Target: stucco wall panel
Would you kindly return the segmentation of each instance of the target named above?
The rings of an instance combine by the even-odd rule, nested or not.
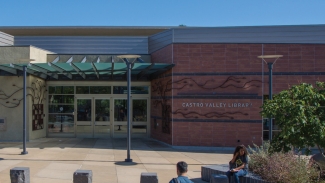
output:
[[[11,76],[1,76],[0,79],[1,83],[0,90],[1,90],[0,95],[1,96],[0,103],[0,116],[7,118],[6,131],[0,131],[0,139],[7,141],[22,141],[23,137],[23,77]],[[33,83],[41,81],[39,79],[32,76],[27,76],[27,88],[26,113],[26,120],[27,126],[26,130],[27,134],[26,136],[28,141],[29,140],[47,136],[46,135],[46,128],[44,123],[44,129],[40,130],[33,131],[32,126],[32,122],[33,118],[32,111],[33,99],[37,98],[39,93],[38,91],[32,91],[31,87],[34,89]],[[44,122],[47,120],[45,116]]]
[[[23,59],[30,58],[30,47],[28,46],[26,47],[0,47],[0,64],[17,63],[18,63],[20,59],[25,58]]]
[[[35,47],[31,46],[23,46],[19,47],[15,46],[7,46],[3,47],[0,47],[0,64],[19,63],[23,62],[19,60],[24,59],[35,59],[36,62],[41,63],[46,63],[47,61],[47,54],[53,54],[53,52],[52,52]]]
[[[40,63],[47,63],[47,54],[53,54],[55,53],[45,50],[34,47],[31,46],[30,49],[30,58],[35,59],[35,62]]]
[[[1,99],[0,102],[1,103],[0,108],[0,116],[7,118],[7,127],[5,131],[0,131],[0,140],[11,141],[22,141],[23,137],[23,100],[22,102],[23,91],[19,89],[22,87],[23,81],[22,77],[12,76],[0,76],[1,84],[0,88],[1,92],[1,98],[8,98],[6,99]],[[27,140],[29,135],[29,126],[27,123]],[[29,100],[27,100],[27,107],[29,104]]]

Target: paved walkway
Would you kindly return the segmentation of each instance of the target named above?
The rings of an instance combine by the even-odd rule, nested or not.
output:
[[[168,183],[171,178],[176,177],[176,168],[175,164],[179,161],[186,161],[189,165],[188,177],[194,182],[201,183],[201,166],[211,164],[226,164],[231,158],[231,153],[229,150],[209,151],[198,150],[194,151],[175,149],[162,143],[149,139],[133,139],[132,144],[131,157],[135,163],[125,163],[126,153],[126,139],[90,139],[68,138],[42,138],[27,143],[27,147],[28,155],[20,155],[22,148],[22,143],[0,143],[0,183],[10,183],[10,169],[14,167],[30,167],[31,177],[31,183],[71,183],[74,171],[78,169],[87,169],[93,171],[93,183],[140,183],[140,172],[156,172],[160,183]]]

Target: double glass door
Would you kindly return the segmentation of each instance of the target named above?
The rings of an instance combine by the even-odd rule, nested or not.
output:
[[[110,99],[92,98],[77,98],[76,105],[76,112],[75,116],[76,122],[76,137],[95,138],[109,138],[111,134],[110,132],[111,128],[111,124],[110,115],[111,114]]]
[[[127,137],[127,99],[123,98],[100,98],[92,97],[85,98],[77,97],[76,100],[75,107],[76,111],[75,112],[74,117],[76,121],[76,137],[91,138],[99,138],[122,137]],[[131,117],[131,133],[138,137],[147,137],[147,123],[148,119],[147,115],[148,111],[148,99],[131,99],[131,109],[130,113]]]

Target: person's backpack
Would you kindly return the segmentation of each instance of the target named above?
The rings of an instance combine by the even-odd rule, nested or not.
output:
[[[179,182],[178,178],[173,178],[174,183],[179,183]]]

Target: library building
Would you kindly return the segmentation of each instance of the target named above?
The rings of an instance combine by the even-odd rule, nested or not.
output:
[[[314,84],[318,81],[325,81],[325,25],[290,25],[284,26],[203,27],[168,26],[154,27],[139,27],[135,26],[125,27],[19,27],[0,27],[0,141],[23,141],[23,124],[25,124],[27,140],[47,137],[90,138],[127,138],[129,122],[130,132],[132,138],[151,138],[175,146],[231,147],[242,144],[248,145],[261,144],[270,137],[269,132],[274,135],[280,132],[275,119],[271,123],[260,114],[263,101],[271,96],[302,82]]]

